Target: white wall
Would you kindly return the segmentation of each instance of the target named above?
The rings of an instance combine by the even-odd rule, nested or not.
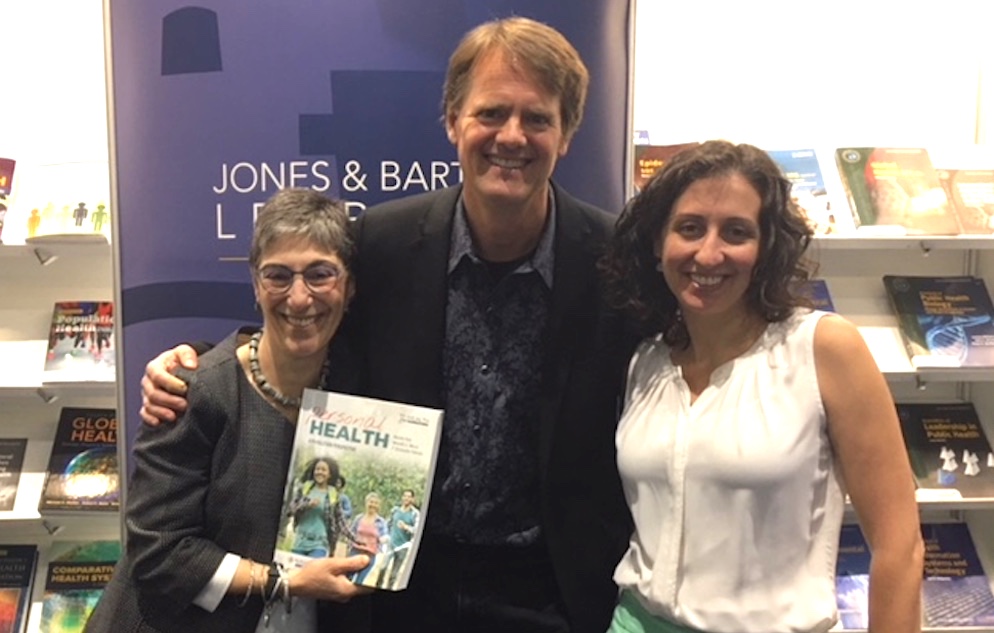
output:
[[[891,0],[846,0],[819,3],[803,0],[705,1],[641,0],[636,1],[633,128],[648,131],[653,145],[721,138],[773,148],[862,145],[929,146],[994,141],[994,50],[989,32],[994,4],[985,0],[902,2]],[[982,107],[983,121],[978,122],[978,89],[983,68],[988,96]]]
[[[75,206],[84,200],[91,210],[99,203],[109,204],[109,174],[106,87],[104,67],[103,0],[0,0],[0,59],[4,60],[3,98],[0,102],[0,156],[17,160],[10,208],[2,237],[5,244],[22,243],[26,233],[26,219],[31,208],[42,208],[51,203],[60,211],[66,205]],[[49,232],[62,226],[48,226]]]

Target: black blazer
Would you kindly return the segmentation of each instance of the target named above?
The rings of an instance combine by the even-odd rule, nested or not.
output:
[[[612,230],[615,217],[577,200],[553,183],[557,208],[549,349],[543,370],[540,454],[541,522],[558,583],[575,633],[606,631],[618,591],[612,580],[613,569],[624,552],[632,527],[616,467],[614,436],[625,368],[633,345],[613,316],[603,309],[596,263]],[[459,186],[388,202],[368,210],[356,221],[358,257],[354,267],[358,282],[357,294],[349,315],[350,338],[360,362],[364,362],[364,392],[371,396],[443,409],[442,363],[447,293],[447,268],[452,222],[460,190]]]

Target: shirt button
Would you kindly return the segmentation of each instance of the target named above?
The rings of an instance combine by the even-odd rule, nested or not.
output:
[[[482,426],[479,424],[474,424],[473,429],[474,433],[478,434],[482,431]]]
[[[487,364],[485,363],[481,365],[480,370],[482,374],[486,375],[490,373],[491,369],[491,367]]]
[[[471,484],[468,482],[467,482],[463,484],[463,488],[464,490],[468,490],[471,488]]]

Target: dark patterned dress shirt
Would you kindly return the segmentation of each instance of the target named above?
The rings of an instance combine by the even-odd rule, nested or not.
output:
[[[535,251],[511,270],[481,260],[475,253],[461,200],[455,213],[450,250],[443,372],[446,405],[442,445],[427,525],[428,532],[471,544],[524,546],[536,543],[540,537],[538,461],[540,384],[552,285],[555,204],[550,200],[550,216]]]

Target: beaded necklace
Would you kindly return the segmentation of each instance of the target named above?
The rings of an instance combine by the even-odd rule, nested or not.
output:
[[[252,379],[261,392],[283,406],[290,408],[299,408],[301,404],[301,398],[287,396],[271,385],[262,372],[258,354],[259,346],[262,336],[262,329],[253,334],[249,342],[249,365]],[[318,383],[318,387],[322,387],[328,374],[329,361],[326,356]]]

